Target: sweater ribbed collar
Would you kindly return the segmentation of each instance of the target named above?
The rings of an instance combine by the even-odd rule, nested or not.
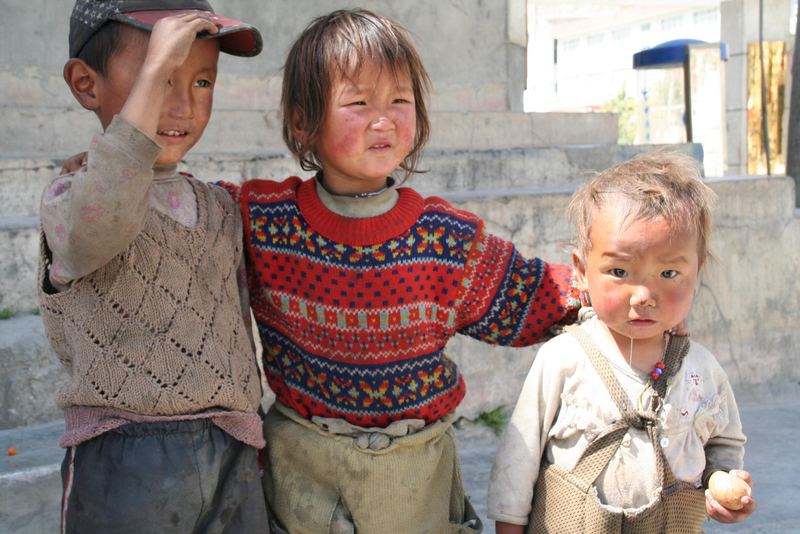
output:
[[[362,217],[352,217],[336,213],[321,200],[316,179],[302,181],[297,193],[297,202],[303,216],[314,230],[330,240],[349,245],[360,245],[364,246],[377,244],[398,236],[409,229],[418,219],[424,209],[424,199],[414,190],[406,187],[387,190],[384,194],[397,196],[396,201],[390,209],[377,215]],[[365,201],[371,204],[380,205],[388,200],[383,195],[361,199],[350,199],[357,201]]]

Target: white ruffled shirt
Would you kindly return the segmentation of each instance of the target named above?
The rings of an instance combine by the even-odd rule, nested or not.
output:
[[[527,525],[535,485],[542,459],[572,470],[588,443],[621,416],[601,379],[573,335],[563,334],[549,341],[539,349],[498,449],[489,484],[488,514],[491,519],[516,524]],[[670,380],[663,408],[660,412],[660,443],[675,477],[701,487],[704,473],[719,469],[742,469],[745,439],[733,393],[725,372],[710,352],[699,344],[691,342],[690,349],[678,373]],[[595,482],[602,502],[614,508],[637,509],[652,501],[659,488],[654,449],[645,431],[631,428],[609,464]],[[595,316],[580,327],[587,332],[610,363],[616,377],[635,405],[641,408],[648,406],[652,390],[648,374],[631,368],[611,343]]]

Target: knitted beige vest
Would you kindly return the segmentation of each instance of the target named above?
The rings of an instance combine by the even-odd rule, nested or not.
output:
[[[96,271],[74,283],[66,292],[50,292],[47,274],[51,257],[43,236],[39,265],[39,301],[46,332],[53,348],[69,372],[69,379],[56,398],[61,408],[76,406],[109,407],[148,416],[172,416],[190,414],[213,408],[249,412],[257,410],[262,394],[256,361],[242,316],[236,273],[242,250],[242,225],[238,209],[224,190],[192,179],[198,204],[198,224],[190,229],[153,209],[149,209],[141,232],[124,252]]]

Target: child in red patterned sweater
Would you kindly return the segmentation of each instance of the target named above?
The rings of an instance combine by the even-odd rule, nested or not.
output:
[[[412,174],[430,130],[425,103],[429,86],[427,73],[403,28],[388,19],[363,10],[337,11],[314,20],[295,42],[286,61],[283,87],[284,139],[305,170],[316,170],[315,179],[251,180],[239,187],[225,184],[240,205],[244,219],[252,307],[262,339],[264,371],[278,399],[265,420],[268,458],[265,489],[276,527],[291,532],[481,532],[482,526],[464,495],[452,427],[453,413],[466,391],[457,366],[443,354],[446,342],[458,332],[492,344],[524,346],[540,341],[552,325],[572,321],[580,301],[568,266],[523,259],[512,244],[488,233],[482,220],[436,197],[424,198],[410,188],[396,186],[392,174],[399,168]]]

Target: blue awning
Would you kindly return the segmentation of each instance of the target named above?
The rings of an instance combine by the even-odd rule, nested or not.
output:
[[[658,68],[662,68],[683,65],[688,51],[688,46],[692,44],[710,44],[703,41],[694,39],[679,39],[666,42],[645,50],[639,52],[633,55],[633,69]],[[720,54],[720,59],[724,61],[728,60],[728,49],[725,43],[719,42]]]

